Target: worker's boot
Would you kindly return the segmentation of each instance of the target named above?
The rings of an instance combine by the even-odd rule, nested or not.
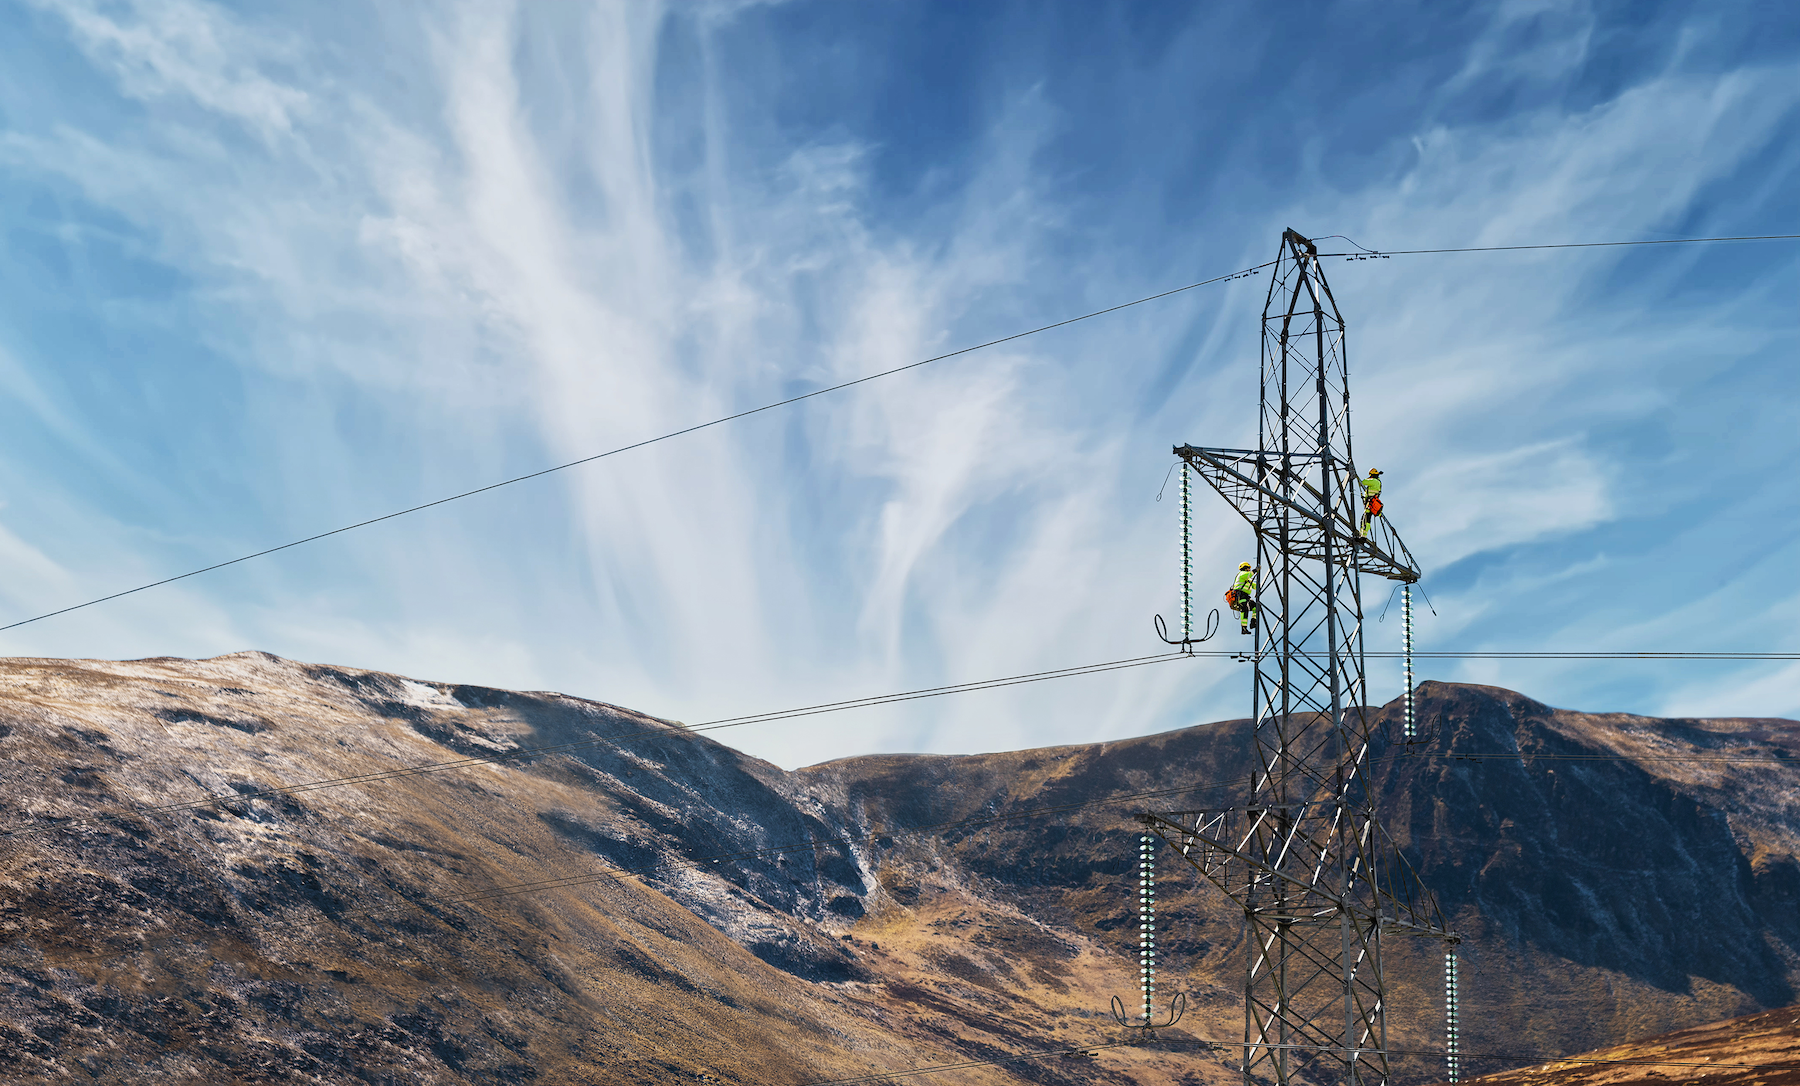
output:
[[[1245,625],[1241,627],[1241,633],[1245,635],[1250,634],[1251,630],[1250,626]]]

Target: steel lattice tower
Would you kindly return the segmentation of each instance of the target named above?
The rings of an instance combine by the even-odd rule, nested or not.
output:
[[[1263,321],[1258,447],[1251,450],[1178,446],[1174,453],[1246,517],[1257,538],[1259,627],[1254,639],[1252,703],[1258,764],[1246,803],[1231,808],[1140,815],[1138,819],[1242,907],[1252,938],[1245,983],[1244,1081],[1337,1080],[1349,1086],[1379,1086],[1389,1079],[1382,941],[1388,933],[1436,936],[1453,942],[1436,904],[1379,826],[1368,778],[1371,726],[1365,670],[1360,577],[1366,574],[1410,584],[1421,576],[1409,551],[1381,516],[1366,539],[1359,528],[1362,505],[1352,450],[1344,325],[1312,242],[1289,229],[1273,267]]]

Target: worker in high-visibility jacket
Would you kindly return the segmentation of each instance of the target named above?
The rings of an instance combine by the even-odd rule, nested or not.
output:
[[[1381,470],[1371,468],[1364,479],[1358,480],[1362,488],[1365,511],[1361,524],[1361,534],[1365,537],[1369,536],[1372,528],[1373,518],[1382,515],[1383,506],[1380,497],[1382,489]]]
[[[1226,593],[1226,601],[1229,608],[1239,614],[1242,634],[1248,634],[1256,628],[1257,612],[1255,601],[1256,582],[1254,569],[1250,562],[1242,562],[1239,568],[1239,572],[1232,586]]]

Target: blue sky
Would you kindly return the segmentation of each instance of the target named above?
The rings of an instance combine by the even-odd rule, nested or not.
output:
[[[1002,3],[577,4],[76,2],[0,4],[0,561],[0,608],[9,622],[314,532],[1272,258],[1283,227],[1387,249],[1800,232],[1800,13],[1778,4]],[[1196,290],[0,635],[0,653],[36,656],[207,656],[250,648],[443,680],[563,690],[689,721],[1156,652],[1149,616],[1176,606],[1175,503],[1155,500],[1175,443],[1253,444],[1259,279]],[[1796,650],[1800,243],[1399,257],[1329,266],[1349,327],[1358,457],[1385,469],[1391,517],[1427,569],[1421,648]],[[967,751],[1105,739],[1244,714],[1249,682],[1240,665],[1203,660],[721,734],[785,766],[875,750]],[[1573,709],[1800,716],[1800,667],[1769,664],[1430,663],[1422,676],[1497,683]],[[1250,540],[1223,502],[1200,495],[1202,596],[1217,597]],[[1398,665],[1373,661],[1375,695],[1398,694]],[[1398,646],[1392,612],[1369,647]]]

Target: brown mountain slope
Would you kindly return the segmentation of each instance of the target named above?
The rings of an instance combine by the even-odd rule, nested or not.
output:
[[[207,661],[0,661],[0,1081],[438,1083],[719,1081],[794,1084],[1119,1039],[1106,1004],[1131,983],[1133,812],[1235,801],[1250,757],[1247,724],[1234,721],[1114,743],[955,758],[888,755],[787,772],[642,714],[559,695],[466,687],[242,653]],[[1565,1052],[1794,1001],[1800,792],[1791,722],[1661,721],[1564,713],[1498,689],[1426,684],[1423,713],[1442,730],[1432,753],[1377,752],[1377,782],[1399,841],[1465,931],[1466,1050]],[[1239,1035],[1240,930],[1223,900],[1164,865],[1165,979],[1193,1002],[1174,1039]],[[1227,1053],[1132,1048],[933,1074],[930,1083],[1232,1082]],[[1440,1044],[1436,948],[1400,943],[1392,955],[1394,1045],[1425,1051]],[[1420,1056],[1400,1070],[1427,1082],[1440,1064]],[[1724,751],[1764,762],[1694,762]],[[330,779],[336,786],[255,794]]]
[[[1582,1054],[1569,1059],[1466,1080],[1486,1086],[1666,1086],[1673,1083],[1713,1086],[1795,1086],[1800,1083],[1800,1005],[1741,1017]]]
[[[4,905],[6,1002],[0,1060],[6,1078],[190,1081],[566,1081],[604,1067],[609,1082],[660,1082],[720,1065],[752,1066],[773,1081],[852,1066],[836,1033],[857,1033],[854,1015],[838,1001],[760,962],[689,911],[630,881],[481,902],[453,903],[473,890],[570,875],[578,858],[557,828],[612,818],[620,804],[573,758],[539,763],[522,791],[516,770],[493,766],[183,810],[191,801],[302,781],[370,774],[570,734],[562,729],[666,726],[619,710],[561,699],[464,690],[461,705],[444,688],[242,654],[217,660],[90,664],[24,660],[6,664]],[[703,762],[724,752],[681,736],[678,754]],[[48,822],[98,813],[112,818],[40,832]],[[609,768],[631,774],[629,755]],[[846,957],[826,946],[821,963]],[[658,750],[654,731],[639,749]]]
[[[889,1069],[983,1058],[1104,1038],[1095,1017],[1127,966],[1105,946],[973,893],[915,911],[916,925],[882,909],[873,849],[841,842],[848,822],[802,779],[649,717],[568,697],[436,684],[243,653],[209,661],[0,661],[0,1067],[0,1081],[440,1083],[683,1082],[804,1083]],[[1129,1051],[1075,1064],[972,1068],[934,1082],[1176,1082],[1174,1069],[1127,1073],[1148,1057]],[[425,774],[405,770],[567,743],[569,750]],[[266,791],[330,779],[344,786]],[[648,877],[614,878],[618,864]]]
[[[1372,769],[1384,818],[1407,859],[1438,896],[1453,927],[1462,934],[1465,1049],[1472,1051],[1565,1053],[1795,1001],[1800,983],[1800,724],[1762,720],[1668,720],[1566,712],[1496,688],[1425,683],[1418,704],[1431,738],[1414,751],[1379,746]],[[1191,809],[1242,801],[1242,787],[1200,787],[1243,779],[1253,761],[1248,722],[1233,721],[1120,742],[957,758],[881,757],[851,759],[803,770],[862,824],[923,823],[1015,812],[1156,790],[1195,790],[991,825],[946,837],[960,863],[885,854],[880,874],[892,897],[969,886],[1062,929],[1122,947],[1131,941],[1132,810]],[[1244,964],[1241,925],[1222,897],[1165,862],[1162,868],[1165,978],[1188,988],[1203,1008],[1194,1032],[1217,1039],[1243,1036],[1236,990]],[[1441,952],[1436,945],[1404,940],[1389,943],[1391,1045],[1418,1053],[1441,1050]],[[1442,1064],[1421,1054],[1398,1061],[1403,1076],[1429,1079]],[[1385,728],[1397,731],[1398,705],[1381,710]]]

